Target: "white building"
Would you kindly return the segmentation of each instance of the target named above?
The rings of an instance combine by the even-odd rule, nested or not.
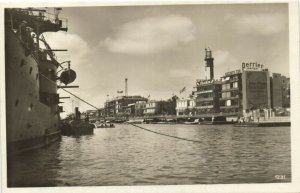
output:
[[[178,99],[176,102],[176,114],[177,116],[184,115],[192,115],[196,113],[192,111],[196,110],[195,109],[195,99],[191,98],[185,98],[183,99]]]
[[[156,113],[158,106],[158,101],[150,100],[152,101],[148,101],[146,104],[146,106],[144,110],[144,114],[147,115],[154,115]]]

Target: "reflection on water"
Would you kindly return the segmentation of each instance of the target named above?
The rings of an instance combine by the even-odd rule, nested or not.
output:
[[[256,183],[291,182],[290,127],[266,128],[240,128],[227,125],[208,126],[200,125],[141,125],[149,129],[180,137],[201,141],[203,143],[195,143],[166,137],[145,131],[129,125],[117,125],[116,128],[95,129],[94,135],[74,137],[62,137],[61,141],[44,148],[13,157],[8,160],[8,186],[83,186],[122,185],[158,185],[191,184],[232,183]],[[275,175],[285,175],[286,179],[282,180],[275,179]]]

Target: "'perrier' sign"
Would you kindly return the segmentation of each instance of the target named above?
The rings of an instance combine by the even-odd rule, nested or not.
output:
[[[259,71],[263,70],[264,65],[262,64],[256,63],[258,62],[253,62],[247,63],[243,62],[242,65],[242,69],[245,70]]]

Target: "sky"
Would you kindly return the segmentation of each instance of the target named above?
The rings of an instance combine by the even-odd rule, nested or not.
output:
[[[77,79],[70,85],[79,85],[79,88],[72,88],[68,90],[98,107],[103,107],[105,100],[121,95],[116,92],[124,89],[124,79],[128,77],[128,95],[139,95],[156,100],[162,100],[170,98],[173,94],[182,97],[188,96],[192,91],[197,79],[205,79],[205,71],[204,50],[207,46],[212,50],[215,68],[215,78],[222,76],[227,72],[241,68],[242,62],[257,62],[265,65],[271,73],[280,73],[289,77],[289,48],[288,17],[288,4],[216,4],[212,5],[167,5],[145,6],[113,6],[91,7],[64,7],[59,17],[68,18],[68,32],[46,33],[45,38],[53,49],[68,49],[68,52],[57,52],[58,61],[62,62],[71,59],[71,67],[77,72]],[[63,103],[67,115],[77,105],[82,111],[93,108],[72,98]],[[187,90],[180,95],[179,91],[185,86]],[[59,91],[61,96],[70,96],[63,91]]]

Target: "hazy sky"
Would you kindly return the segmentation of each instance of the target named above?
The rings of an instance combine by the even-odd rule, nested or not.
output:
[[[79,89],[68,89],[96,106],[102,107],[107,97],[118,96],[117,90],[124,90],[124,78],[128,78],[128,89],[129,95],[141,95],[146,97],[150,94],[150,99],[166,99],[171,97],[173,93],[178,95],[179,90],[186,86],[187,90],[183,95],[188,95],[195,85],[195,80],[205,78],[204,64],[204,47],[211,47],[215,61],[215,77],[223,76],[225,72],[241,68],[241,62],[254,62],[263,63],[272,72],[277,72],[289,76],[288,4],[237,4],[233,5],[195,5],[153,6],[128,6],[63,8],[60,16],[68,19],[69,32],[49,33],[45,35],[52,48],[68,48],[69,52],[57,53],[59,61],[71,60],[73,69],[77,72],[77,78],[73,85],[80,85]],[[93,109],[83,103],[73,102],[74,106],[78,104],[81,109]],[[71,112],[72,99],[65,101],[66,110]],[[61,96],[70,96],[61,90]]]

